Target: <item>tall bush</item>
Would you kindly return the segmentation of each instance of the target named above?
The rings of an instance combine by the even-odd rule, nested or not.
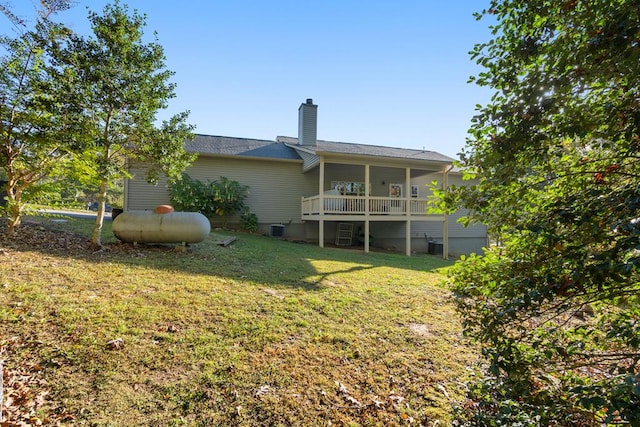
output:
[[[244,201],[248,195],[249,187],[233,180],[223,177],[218,180],[204,182],[191,178],[187,174],[183,174],[182,179],[174,181],[170,184],[171,202],[176,209],[187,211],[196,211],[201,213],[210,218],[217,216],[221,217],[223,224],[225,228],[229,217],[238,212],[242,212],[245,208]]]
[[[470,222],[482,221],[503,245],[458,263],[451,271],[457,305],[464,318],[465,332],[480,344],[489,366],[484,379],[474,385],[468,403],[461,408],[459,426],[577,426],[640,425],[640,11],[637,1],[613,0],[529,1],[493,0],[483,14],[491,21],[493,40],[476,46],[471,54],[484,69],[474,80],[495,92],[488,105],[479,107],[460,161],[464,170],[477,176],[475,185],[447,189],[453,208],[467,208]]]

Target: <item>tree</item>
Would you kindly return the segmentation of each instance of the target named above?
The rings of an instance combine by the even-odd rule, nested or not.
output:
[[[459,164],[478,182],[468,187],[451,187],[445,197],[451,209],[462,207],[471,210],[466,222],[482,221],[503,245],[458,262],[450,274],[466,333],[480,342],[490,365],[485,379],[473,385],[470,401],[459,411],[461,425],[573,425],[592,426],[622,422],[640,426],[640,126],[640,5],[639,1],[609,0],[526,1],[492,0],[489,8],[476,16],[493,20],[493,41],[476,45],[471,55],[485,69],[471,80],[496,92],[488,105],[480,106]]]
[[[0,60],[0,152],[0,163],[7,181],[6,187],[7,201],[5,209],[8,215],[8,229],[11,234],[20,225],[24,204],[23,196],[41,179],[51,174],[67,154],[64,138],[60,138],[61,123],[65,117],[51,115],[44,106],[49,102],[47,92],[42,90],[42,83],[50,77],[44,71],[44,66],[47,60],[46,45],[64,38],[69,31],[61,25],[53,23],[50,19],[52,15],[69,7],[69,1],[44,1],[38,13],[39,17],[33,30],[23,31],[16,38],[5,35],[0,38],[4,53]],[[6,5],[0,5],[0,10],[14,25],[17,30],[24,30],[25,23],[10,12]]]
[[[56,75],[55,83],[64,82],[50,90],[59,95],[58,102],[73,111],[73,123],[68,129],[74,140],[77,159],[85,162],[99,188],[97,218],[91,241],[100,246],[105,201],[108,190],[115,180],[127,176],[128,162],[139,162],[151,165],[147,177],[152,183],[162,172],[170,178],[179,177],[181,172],[194,158],[183,149],[184,141],[192,138],[192,126],[186,124],[187,112],[177,114],[162,122],[160,127],[156,127],[156,113],[167,106],[168,100],[175,96],[175,84],[168,82],[173,73],[165,68],[163,47],[156,42],[143,43],[143,33],[146,17],[135,11],[130,16],[127,7],[117,3],[105,7],[102,16],[92,11],[89,15],[95,37],[89,38],[74,34],[67,44],[55,50],[52,72]]]

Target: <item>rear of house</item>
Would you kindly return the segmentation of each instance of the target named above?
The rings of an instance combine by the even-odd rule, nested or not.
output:
[[[185,171],[191,178],[206,182],[224,177],[249,187],[249,194],[244,204],[258,217],[259,231],[266,234],[281,233],[287,238],[316,242],[320,245],[362,246],[366,252],[372,247],[403,251],[409,255],[413,252],[439,252],[446,256],[480,252],[487,243],[486,228],[481,225],[465,228],[455,221],[463,212],[450,216],[432,213],[430,209],[431,185],[435,180],[440,187],[451,183],[462,184],[461,175],[452,170],[452,159],[435,152],[317,140],[317,107],[309,100],[299,108],[299,137],[277,137],[275,141],[201,135],[186,143],[186,150],[199,154],[196,161]],[[143,167],[132,167],[132,176],[125,184],[125,210],[152,210],[156,205],[170,203],[170,195],[166,180],[161,179],[156,186],[145,183]],[[341,229],[351,229],[348,238],[338,239]],[[239,216],[229,218],[228,224],[239,223]],[[212,218],[213,226],[218,225],[219,218]]]

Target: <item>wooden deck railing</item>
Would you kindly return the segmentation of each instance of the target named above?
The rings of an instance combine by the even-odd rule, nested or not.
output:
[[[369,197],[367,207],[367,198],[363,196],[350,196],[324,195],[321,207],[320,196],[314,196],[306,198],[302,198],[302,214],[303,218],[315,215],[322,213],[326,215],[364,215],[381,216],[385,215],[402,216],[410,215],[413,216],[425,216],[430,215],[428,212],[428,203],[427,199],[407,199],[392,197]]]

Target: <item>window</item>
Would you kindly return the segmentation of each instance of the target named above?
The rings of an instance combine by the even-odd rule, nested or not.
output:
[[[389,183],[389,197],[396,197],[400,198],[403,197],[403,185],[401,184],[395,184],[391,183],[390,185]]]
[[[338,190],[341,195],[354,196],[365,196],[365,184],[362,182],[338,181],[331,181],[331,190]]]

